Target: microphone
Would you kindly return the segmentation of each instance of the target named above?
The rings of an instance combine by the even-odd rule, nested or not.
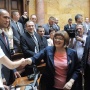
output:
[[[38,72],[37,66],[36,65],[34,65],[30,67],[33,67],[33,74],[31,74],[27,76],[28,78],[28,80],[32,80],[36,77],[35,76]]]
[[[37,81],[40,76],[40,72],[38,72],[35,76],[34,81],[32,87],[35,87],[37,83]]]

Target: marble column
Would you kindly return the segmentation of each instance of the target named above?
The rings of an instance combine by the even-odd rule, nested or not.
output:
[[[40,25],[43,25],[44,23],[45,16],[44,5],[44,0],[36,0],[36,14],[38,19],[37,23]]]

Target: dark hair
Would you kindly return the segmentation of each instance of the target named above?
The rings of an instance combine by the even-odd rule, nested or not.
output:
[[[69,18],[68,21],[72,21],[72,18]]]
[[[54,31],[56,30],[54,28],[50,28],[52,29],[49,29],[49,34]]]
[[[75,17],[75,21],[76,21],[81,17],[83,16],[81,14],[77,14]]]
[[[64,39],[65,46],[68,46],[69,42],[69,37],[68,33],[64,30],[60,30],[62,31],[57,31],[54,36],[54,38],[57,36],[62,36]]]
[[[40,28],[45,28],[43,26],[39,25],[37,29],[38,32]]]

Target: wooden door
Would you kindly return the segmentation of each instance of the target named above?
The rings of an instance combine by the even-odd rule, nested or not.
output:
[[[11,14],[12,11],[19,11],[20,15],[24,14],[23,13],[23,7],[24,3],[23,5],[23,0],[0,0],[0,8],[2,8],[8,10],[9,13]]]

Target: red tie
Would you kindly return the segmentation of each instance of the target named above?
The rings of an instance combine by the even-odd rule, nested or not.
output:
[[[4,41],[6,44],[7,46],[7,41],[5,35],[5,33],[3,31],[2,34]]]

